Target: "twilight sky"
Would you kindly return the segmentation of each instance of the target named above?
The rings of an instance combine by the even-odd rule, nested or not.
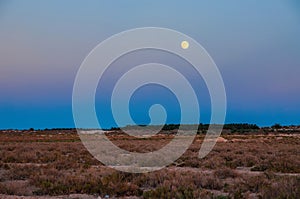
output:
[[[255,1],[251,0],[193,1],[172,0],[160,1],[156,0],[148,1],[135,0],[125,1],[82,1],[72,0],[66,1],[54,0],[48,1],[30,0],[24,1],[0,0],[0,129],[11,128],[39,128],[74,127],[72,115],[72,88],[77,71],[87,54],[99,43],[112,35],[128,29],[148,26],[163,27],[177,30],[194,38],[207,50],[219,68],[223,78],[227,94],[228,106],[226,123],[241,122],[255,123],[262,126],[278,123],[285,124],[300,124],[300,4],[298,0],[275,0]],[[168,123],[178,122],[178,103],[172,94],[164,88],[150,85],[138,90],[132,99],[131,108],[133,118],[140,123],[148,123],[147,108],[154,103],[164,104],[169,112]],[[114,64],[111,74],[116,74],[121,65],[151,61],[149,58],[172,65],[186,64],[168,54],[155,51],[145,51],[130,54]],[[103,125],[109,127],[114,125],[109,112],[106,108],[108,104],[105,94],[110,86],[108,82],[104,87],[97,90],[96,101],[97,114],[104,118]],[[207,92],[201,82],[194,82],[197,86],[197,96],[202,99],[201,114],[203,123],[209,122],[209,100]],[[109,73],[103,81],[110,82]],[[187,72],[187,78],[192,78],[193,73]]]

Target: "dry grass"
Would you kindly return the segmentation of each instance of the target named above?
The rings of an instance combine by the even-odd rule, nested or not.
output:
[[[0,194],[19,195],[54,195],[87,194],[103,196],[107,194],[117,197],[134,196],[142,198],[300,198],[300,151],[299,147],[300,141],[300,136],[262,135],[228,135],[222,136],[229,141],[218,143],[207,157],[199,160],[197,156],[204,135],[199,135],[185,154],[172,165],[159,171],[146,174],[132,174],[120,172],[105,167],[91,156],[83,146],[77,134],[73,131],[55,132],[48,132],[4,132],[0,132]],[[120,134],[109,137],[114,143],[127,150],[139,152],[147,152],[157,150],[169,142],[174,137],[170,135],[158,135],[151,138],[139,139]]]

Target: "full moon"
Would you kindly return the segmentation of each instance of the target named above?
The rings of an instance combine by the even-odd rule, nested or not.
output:
[[[186,49],[189,48],[189,43],[186,41],[182,41],[181,44],[182,49]]]

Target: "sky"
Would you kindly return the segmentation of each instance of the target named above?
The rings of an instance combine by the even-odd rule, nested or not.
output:
[[[63,1],[54,0],[48,1],[29,0],[25,1],[0,0],[0,129],[55,128],[63,128],[74,127],[72,112],[72,90],[76,74],[82,62],[91,50],[102,41],[115,34],[129,29],[143,27],[162,27],[177,30],[193,38],[205,48],[217,65],[223,78],[227,96],[227,110],[226,123],[255,123],[261,126],[267,126],[276,123],[287,125],[300,123],[300,4],[298,0],[274,0],[256,1],[250,0],[192,1],[172,0],[160,1],[156,0],[150,1],[133,0],[127,1],[79,1],[75,0]],[[149,85],[138,90],[132,97],[130,108],[132,116],[137,123],[149,123],[148,110],[151,104],[162,103],[168,113],[167,123],[176,123],[180,119],[178,102],[168,89],[154,85]],[[134,62],[143,63],[152,59],[174,66],[188,64],[167,53],[149,50],[132,53],[113,64],[111,74],[119,74],[121,66]],[[104,83],[98,86],[96,97],[96,111],[104,127],[108,128],[115,125],[111,114],[107,108],[109,104],[108,98],[113,78],[108,72]],[[201,122],[208,123],[210,118],[210,103],[208,93],[201,79],[193,81],[193,73],[186,72],[187,78],[192,80],[201,106]]]

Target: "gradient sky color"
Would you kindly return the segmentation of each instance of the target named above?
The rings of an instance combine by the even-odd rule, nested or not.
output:
[[[112,35],[128,29],[149,26],[170,28],[189,35],[199,42],[209,53],[216,63],[223,77],[226,89],[228,101],[227,123],[236,122],[255,123],[262,126],[278,123],[285,124],[300,124],[300,4],[298,0],[276,0],[254,1],[250,0],[212,1],[181,1],[177,0],[155,1],[142,1],[138,0],[124,1],[60,1],[56,0],[46,1],[30,0],[26,1],[0,0],[0,129],[13,128],[25,129],[30,127],[39,128],[74,127],[72,115],[72,88],[76,73],[81,63],[88,53],[99,43]],[[148,121],[141,108],[145,108],[153,102],[149,99],[145,104],[139,103],[153,95],[153,89],[166,99],[172,98],[168,106],[172,113],[167,122],[177,122],[178,116],[171,111],[177,110],[176,101],[168,92],[162,93],[161,88],[149,88],[144,89],[144,94],[137,92],[135,97],[136,101],[132,108],[133,115],[140,123]],[[209,121],[209,103],[205,103],[200,107],[203,111],[202,116],[204,123]],[[172,64],[172,59],[157,55],[157,59]],[[97,111],[101,115],[101,96],[97,96],[98,107]],[[114,123],[108,118],[104,125],[110,128]],[[203,84],[197,94],[206,99],[205,94],[202,95]],[[123,60],[130,63],[134,58]]]

